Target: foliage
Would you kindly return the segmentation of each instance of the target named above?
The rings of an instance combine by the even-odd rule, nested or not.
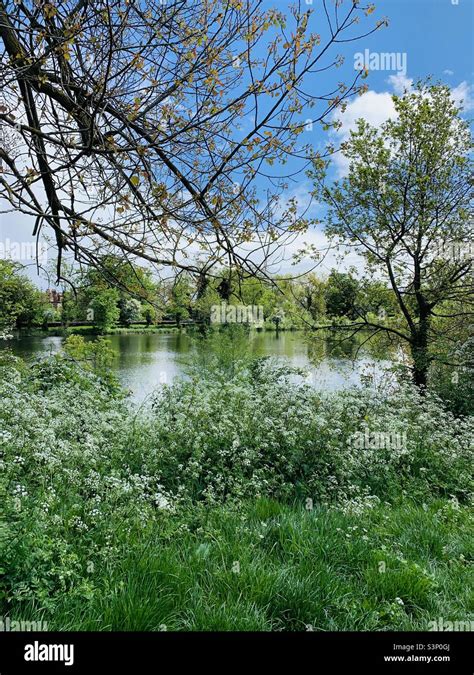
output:
[[[458,415],[474,415],[474,340],[472,336],[464,341],[458,341],[455,347],[455,357],[454,364],[448,364],[434,363],[430,373],[430,386],[442,399],[447,408]]]
[[[349,273],[339,272],[333,269],[329,276],[324,292],[324,298],[328,317],[347,317],[350,319],[357,319],[357,314],[356,310],[359,288],[359,282]]]
[[[100,332],[105,332],[115,326],[120,316],[120,310],[118,306],[119,294],[115,288],[106,288],[106,289],[94,291],[93,297],[90,306],[92,310],[94,323]]]
[[[141,304],[137,299],[133,298],[123,298],[119,303],[120,314],[119,319],[121,324],[128,326],[141,320],[142,314],[142,308]]]
[[[181,275],[176,278],[169,289],[169,293],[167,307],[168,312],[174,317],[179,327],[183,320],[189,318],[191,305],[192,288],[190,280],[187,276]]]
[[[462,558],[466,553],[461,524],[468,518],[461,504],[469,499],[473,419],[455,419],[433,395],[422,397],[409,387],[395,391],[389,398],[371,390],[322,396],[294,380],[285,367],[259,361],[234,364],[234,373],[215,381],[210,368],[189,380],[163,389],[150,412],[131,410],[90,367],[90,354],[102,354],[102,346],[84,343],[75,337],[68,340],[67,355],[42,360],[28,368],[20,360],[5,355],[0,379],[1,481],[5,517],[0,542],[3,575],[0,584],[4,615],[40,613],[59,627],[84,626],[84,602],[92,603],[87,614],[101,628],[117,627],[125,605],[134,607],[126,626],[151,628],[150,620],[134,615],[153,578],[158,581],[156,598],[174,594],[173,575],[182,575],[180,589],[191,588],[207,555],[227,588],[232,561],[241,560],[243,577],[230,577],[239,613],[234,625],[301,629],[303,622],[344,627],[352,620],[356,626],[420,626],[430,612],[444,606],[461,613],[456,591],[437,601],[429,590],[448,582],[447,557],[456,557],[456,574],[464,578]],[[197,614],[193,623],[180,593],[156,614],[177,628],[232,626],[230,615],[215,612],[222,585],[210,586],[212,623]],[[398,450],[353,447],[353,433],[365,428],[406,432],[406,445]],[[328,583],[318,584],[302,569],[288,579],[285,567],[302,545],[318,551],[307,563],[321,565],[329,554]],[[431,506],[429,517],[421,508],[385,511],[380,500],[396,502],[403,496],[422,504],[444,496],[452,506]],[[332,618],[318,614],[318,587],[333,595]],[[361,577],[371,595],[363,615],[353,608],[348,616],[348,602],[358,603]],[[381,556],[398,572],[382,579],[372,570]],[[342,570],[350,559],[354,573],[350,602]],[[247,574],[259,579],[263,594],[255,598],[245,581]],[[251,624],[248,607],[255,602],[259,618]],[[259,561],[253,572],[246,569],[250,557]],[[226,553],[224,560],[214,546],[219,539]],[[438,571],[434,578],[429,571],[433,555]],[[278,498],[281,503],[258,502],[257,498]],[[204,613],[203,585],[197,597]],[[275,604],[281,593],[281,605],[267,605],[270,594]],[[418,529],[420,522],[430,523],[430,531]],[[295,512],[283,503],[299,503]],[[302,509],[314,505],[314,515]],[[252,539],[259,548],[247,547]],[[359,540],[356,524],[364,534]]]
[[[49,307],[45,297],[22,273],[22,267],[16,263],[6,260],[0,260],[0,327],[18,327],[36,325],[41,325],[44,317]]]
[[[151,435],[156,450],[145,463],[151,473],[160,472],[165,487],[172,492],[211,502],[261,495],[285,498],[305,495],[319,501],[353,497],[367,493],[386,498],[406,490],[411,494],[428,499],[428,494],[453,495],[466,500],[472,488],[469,465],[472,460],[472,418],[456,421],[435,395],[422,396],[407,386],[387,396],[371,390],[350,390],[331,395],[320,394],[309,386],[292,382],[291,371],[268,360],[239,368],[234,363],[234,373],[217,374],[165,387],[155,400],[156,417]],[[366,431],[398,435],[403,441],[399,448],[355,447],[351,442],[355,435]]]
[[[469,625],[473,618],[470,601],[473,518],[468,509],[450,501],[438,501],[425,508],[406,502],[392,506],[371,502],[337,509],[317,506],[308,511],[302,504],[288,505],[265,499],[243,504],[237,511],[224,506],[208,511],[196,507],[173,518],[163,513],[150,527],[118,530],[113,542],[119,553],[116,562],[88,568],[83,587],[83,597],[62,592],[50,613],[39,610],[30,602],[14,603],[11,615],[47,619],[49,630],[236,631],[386,630],[427,631],[439,617]]]
[[[98,259],[99,269],[91,267],[81,271],[71,269],[68,275],[74,278],[74,291],[70,290],[67,286],[63,288],[64,297],[62,305],[62,320],[64,324],[74,321],[92,321],[97,332],[109,332],[118,321],[125,326],[129,326],[143,318],[151,324],[156,320],[157,285],[152,278],[149,270],[137,265],[132,267],[125,261],[110,255],[104,255]]]
[[[143,318],[146,322],[147,326],[149,326],[157,322],[158,318],[158,314],[154,306],[147,302],[142,308],[142,314]]]
[[[376,128],[361,119],[342,150],[350,164],[348,176],[328,187],[325,182],[325,168],[315,163],[316,192],[329,208],[326,232],[340,244],[355,250],[365,258],[368,271],[377,271],[389,285],[399,308],[396,316],[382,315],[376,319],[367,312],[358,312],[358,324],[375,334],[381,331],[404,341],[411,351],[414,383],[426,387],[429,365],[438,358],[438,338],[454,327],[439,331],[440,318],[461,327],[471,318],[473,301],[471,200],[472,196],[472,141],[468,123],[463,120],[447,86],[420,83],[401,97],[393,96],[396,116]]]
[[[257,0],[214,0],[202,3],[148,0],[145,12],[139,2],[122,4],[107,0],[78,4],[75,0],[37,4],[35,0],[0,0],[0,37],[5,57],[1,69],[4,84],[2,92],[3,179],[0,183],[0,196],[18,210],[17,194],[25,194],[21,206],[33,223],[38,217],[52,236],[59,255],[57,277],[62,277],[61,252],[70,247],[81,262],[101,266],[96,252],[107,250],[133,264],[141,257],[158,268],[199,270],[203,265],[192,260],[189,251],[198,250],[209,265],[227,259],[252,271],[261,266],[243,249],[256,248],[267,257],[308,226],[307,219],[297,217],[294,202],[275,204],[289,179],[303,170],[312,144],[304,139],[303,107],[314,108],[313,123],[331,127],[333,111],[365,88],[349,69],[347,85],[335,70],[344,65],[337,52],[341,39],[355,41],[385,25],[385,20],[373,20],[366,8],[352,2],[345,7],[334,6],[315,21],[309,8],[293,7],[287,11],[264,6]],[[318,68],[334,75],[329,98],[319,89]],[[285,165],[289,155],[302,160],[289,173]],[[242,134],[242,120],[253,122]]]
[[[101,383],[105,384],[111,393],[119,394],[121,391],[117,378],[111,368],[115,357],[115,355],[108,341],[102,337],[87,341],[82,337],[78,335],[70,335],[65,341],[63,346],[65,354],[70,357],[83,368],[90,370],[99,377]]]

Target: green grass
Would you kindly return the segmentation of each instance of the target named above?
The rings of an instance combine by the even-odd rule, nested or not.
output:
[[[174,326],[157,326],[133,325],[133,323],[130,327],[120,326],[110,329],[102,333],[96,328],[90,325],[80,326],[71,326],[67,328],[59,327],[49,327],[47,331],[40,327],[24,328],[20,329],[20,335],[24,337],[39,336],[52,336],[83,335],[97,335],[136,334],[147,334],[162,333],[179,332],[180,329]]]
[[[322,397],[309,387],[298,387],[265,362],[236,370],[238,343],[222,342],[215,359],[200,366],[206,375],[164,388],[148,410],[130,409],[108,375],[108,347],[101,341],[85,343],[78,337],[70,339],[67,347],[73,359],[55,356],[30,366],[4,353],[0,382],[3,471],[0,476],[5,522],[0,522],[0,615],[14,621],[47,621],[50,630],[220,630],[292,631],[319,630],[427,630],[436,620],[467,622],[474,619],[472,598],[473,522],[470,495],[472,419],[454,417],[434,398],[403,387],[388,399],[366,389]],[[392,448],[352,447],[351,439],[364,420],[375,429],[406,430],[407,444],[401,453]],[[77,362],[94,363],[102,379]],[[306,511],[306,498],[318,507]]]
[[[46,331],[41,328],[22,329],[20,334],[24,337],[51,335],[61,337],[69,335],[126,335],[131,333],[136,335],[140,334],[161,333],[175,333],[180,330],[174,326],[143,326],[139,325],[135,326],[132,323],[132,327],[120,326],[108,330],[101,333],[98,329],[93,326],[71,326],[68,328],[63,328],[59,326],[55,327],[51,327]]]
[[[397,506],[381,505],[361,513],[323,508],[307,511],[300,506],[286,506],[270,500],[260,500],[235,511],[225,507],[215,507],[207,511],[198,508],[186,516],[164,516],[161,525],[145,525],[141,532],[123,533],[123,553],[118,562],[93,571],[90,581],[94,589],[87,600],[65,594],[51,613],[42,616],[53,630],[220,630],[263,631],[276,630],[370,630],[428,630],[430,621],[443,617],[445,621],[473,619],[472,577],[473,541],[472,515],[466,507],[455,507],[443,500],[424,507],[402,502]],[[22,602],[21,618],[35,615],[33,607]]]

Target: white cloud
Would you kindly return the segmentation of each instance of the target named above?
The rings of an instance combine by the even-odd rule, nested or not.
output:
[[[401,96],[407,91],[411,91],[413,83],[413,79],[407,77],[402,72],[389,76],[388,80],[389,84],[391,84],[395,94]]]
[[[346,252],[345,257],[341,256],[342,251],[338,251],[333,246],[321,227],[312,227],[285,245],[284,258],[279,265],[274,265],[270,270],[271,274],[280,275],[297,276],[312,270],[320,277],[327,277],[332,269],[336,268],[342,272],[353,266],[361,272],[364,267],[364,260],[354,251]],[[314,247],[318,252],[320,256],[318,261],[305,257],[295,265],[291,264],[292,257],[307,247]]]
[[[453,71],[449,69],[445,69],[443,72],[443,74],[450,76],[454,75],[454,71]]]
[[[348,139],[351,130],[355,129],[357,120],[362,118],[375,127],[379,127],[390,118],[395,118],[396,114],[392,94],[388,91],[382,92],[368,91],[348,104],[346,110],[337,116],[342,125],[336,132],[338,144]],[[458,106],[462,107],[464,112],[474,109],[474,87],[464,81],[452,89],[452,98]],[[389,76],[387,81],[391,86],[395,94],[400,95],[412,89],[413,79],[407,77],[401,73]],[[334,162],[339,177],[344,176],[348,169],[348,160],[340,153],[336,153]]]
[[[391,94],[387,92],[379,93],[372,91],[368,91],[351,102],[347,107],[345,111],[340,117],[342,124],[337,132],[345,138],[348,137],[350,130],[355,129],[357,119],[363,118],[369,123],[375,126],[379,126],[391,116],[394,114],[394,107]]]
[[[272,210],[276,217],[281,217],[285,211],[289,208],[292,201],[296,204],[296,209],[297,217],[303,217],[308,218],[315,217],[318,209],[318,204],[311,195],[312,186],[309,181],[305,181],[300,184],[279,195],[278,201],[274,205]]]
[[[274,265],[271,270],[271,274],[286,274],[290,276],[302,274],[314,269],[318,276],[326,277],[332,269],[347,270],[352,266],[361,271],[364,266],[364,260],[354,251],[346,251],[342,257],[342,250],[336,250],[324,232],[324,226],[326,209],[317,201],[311,197],[312,184],[308,181],[304,181],[299,185],[281,194],[278,206],[275,210],[275,214],[281,216],[291,199],[296,200],[297,210],[297,215],[309,218],[316,217],[322,220],[322,224],[310,227],[306,232],[302,233],[287,241],[284,247],[285,256],[280,265]],[[316,249],[321,257],[317,262],[305,255],[298,264],[292,264],[293,257],[307,247]]]
[[[355,129],[357,120],[361,118],[365,120],[373,126],[378,127],[390,118],[395,116],[395,110],[391,94],[387,92],[378,93],[373,91],[368,91],[348,104],[347,108],[339,117],[341,124],[340,128],[336,132],[338,136],[338,143],[345,141],[349,136],[351,130]],[[335,155],[335,163],[337,172],[340,177],[346,174],[348,169],[349,162],[340,152]]]
[[[470,86],[465,80],[452,90],[452,95],[453,99],[457,105],[462,107],[464,112],[474,109],[474,88],[471,84]]]

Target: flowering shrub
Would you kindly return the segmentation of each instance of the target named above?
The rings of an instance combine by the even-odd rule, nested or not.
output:
[[[133,468],[133,453],[127,458],[127,443],[130,433],[130,417],[124,403],[110,394],[110,390],[90,371],[82,369],[63,358],[55,357],[34,366],[28,371],[21,362],[12,358],[4,359],[0,384],[0,483],[6,518],[0,539],[3,595],[16,600],[38,597],[45,603],[56,593],[66,593],[72,588],[86,596],[92,592],[90,581],[92,569],[114,559],[114,539],[120,531],[132,527],[135,522],[142,523],[163,505],[164,498],[155,479],[141,474]]]
[[[164,531],[181,509],[224,502],[241,503],[245,498],[275,497],[281,500],[362,504],[374,499],[394,500],[403,495],[424,501],[443,494],[463,502],[469,498],[474,423],[471,418],[457,419],[444,409],[440,400],[404,387],[388,398],[369,390],[354,390],[325,396],[294,380],[294,374],[271,360],[234,368],[232,376],[216,378],[204,375],[163,388],[156,396],[150,411],[135,411],[92,371],[58,355],[29,368],[13,357],[2,357],[0,385],[0,488],[6,519],[0,530],[1,596],[6,603],[36,600],[45,608],[59,595],[72,594],[87,598],[94,594],[94,570],[112,567],[132,532],[156,525]],[[378,438],[377,434],[400,434],[407,443],[376,448],[353,442],[354,437]]]
[[[474,422],[472,418],[457,419],[445,409],[437,397],[429,394],[422,396],[410,386],[404,386],[388,397],[368,389],[356,389],[323,395],[307,385],[295,383],[290,372],[269,360],[241,370],[231,379],[196,378],[165,388],[156,396],[153,406],[155,417],[150,430],[153,445],[146,455],[147,472],[160,475],[161,482],[174,494],[215,501],[264,495],[285,498],[309,497],[317,501],[352,498],[358,495],[374,494],[384,498],[396,497],[404,491],[415,497],[434,495],[452,495],[465,500],[472,491],[471,470]],[[354,438],[380,437],[403,438],[403,444],[367,444],[355,443]]]

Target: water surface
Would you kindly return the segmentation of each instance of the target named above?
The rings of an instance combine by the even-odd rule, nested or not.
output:
[[[299,332],[253,332],[248,341],[248,349],[251,354],[259,356],[272,356],[287,360],[291,365],[306,368],[308,372],[308,381],[319,390],[336,390],[360,384],[362,375],[368,374],[378,379],[382,377],[392,362],[385,360],[379,360],[362,351],[354,361],[352,357],[355,350],[349,344],[343,354],[328,341],[310,340]],[[183,373],[185,357],[190,355],[193,349],[205,349],[205,343],[196,344],[191,335],[184,332],[128,334],[107,336],[115,353],[114,367],[121,382],[130,392],[135,401],[140,402],[147,398],[155,389],[164,383],[171,383],[175,378]],[[60,350],[64,338],[55,336],[45,337],[36,336],[16,338],[8,341],[8,346],[16,355],[29,359],[56,353]]]

